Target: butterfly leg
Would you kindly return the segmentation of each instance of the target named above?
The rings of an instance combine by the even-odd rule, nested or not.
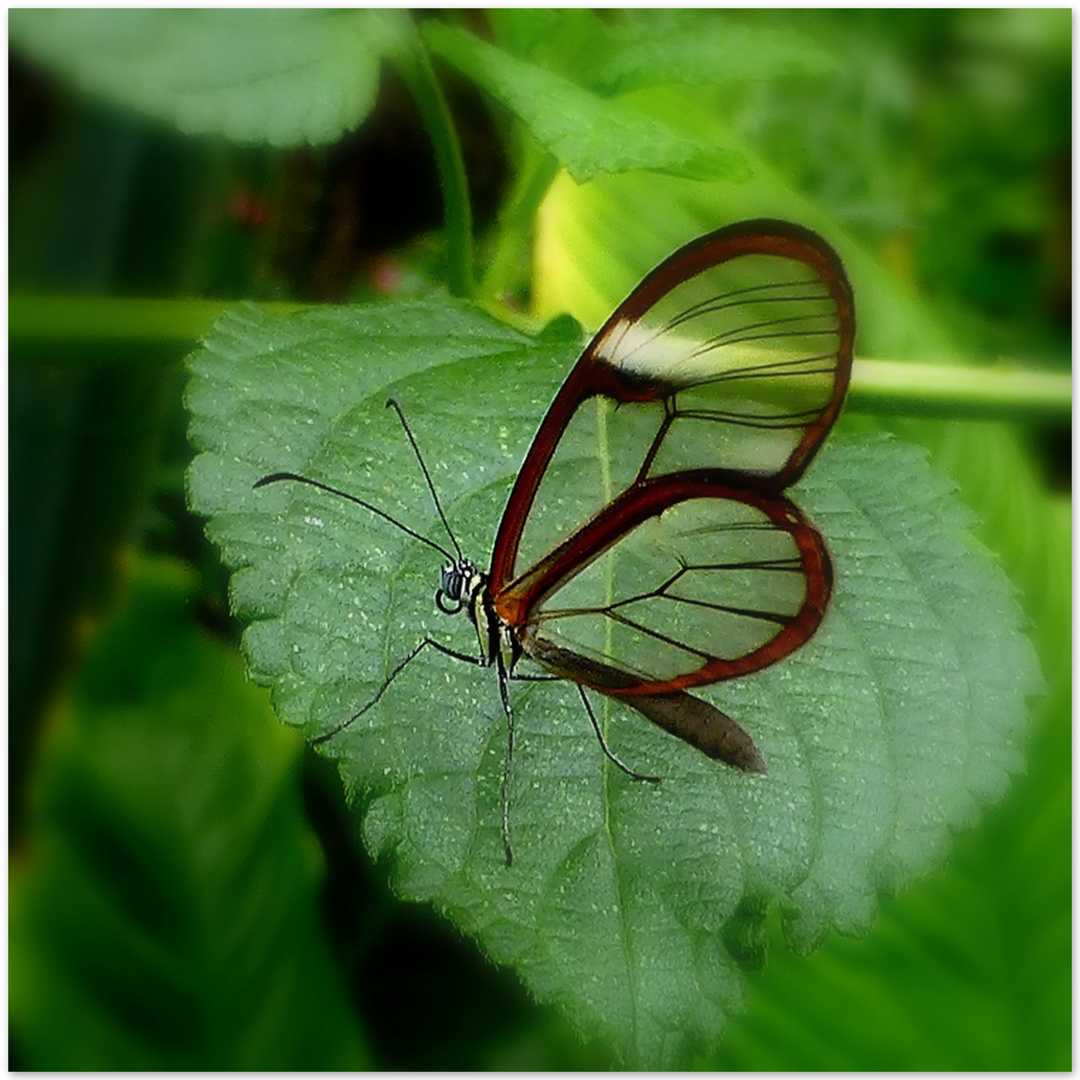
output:
[[[582,685],[576,684],[581,698],[592,723],[593,728],[601,748],[605,756],[622,771],[633,779],[653,783],[660,783],[661,777],[649,775],[639,773],[625,765],[610,749],[607,744],[598,721]]]
[[[509,809],[510,783],[514,742],[514,716],[509,697],[508,683],[510,680],[532,682],[562,681],[556,675],[529,675],[507,670],[500,654],[497,659],[501,700],[507,720],[507,744],[502,781],[502,832],[507,868],[512,866],[513,856],[509,830]]]
[[[507,743],[502,780],[502,836],[504,847],[506,864],[508,868],[512,866],[513,858],[509,827],[509,812],[510,780],[514,743],[514,718],[509,696],[508,683],[510,676],[500,651],[496,655],[500,694],[505,715],[507,719]]]
[[[484,666],[484,659],[455,651],[430,638],[425,638],[398,664],[368,702],[360,710],[325,733],[311,740],[312,746],[326,742],[344,730],[376,704],[397,677],[426,647],[430,646],[448,657],[476,665]]]

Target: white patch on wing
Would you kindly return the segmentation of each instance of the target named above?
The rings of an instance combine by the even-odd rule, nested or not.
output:
[[[660,330],[641,321],[634,322],[622,318],[613,326],[597,347],[598,358],[631,375],[677,386],[688,386],[714,379],[723,374],[753,368],[777,356],[777,351],[743,343],[735,344],[712,343],[694,338]]]

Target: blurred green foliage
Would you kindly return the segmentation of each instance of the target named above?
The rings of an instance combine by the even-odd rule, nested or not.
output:
[[[958,357],[1068,369],[1071,322],[1071,31],[1068,11],[985,11],[427,13],[423,39],[404,21],[330,34],[317,20],[291,35],[327,82],[305,80],[293,93],[332,94],[317,123],[288,125],[251,89],[268,36],[206,11],[182,34],[149,32],[138,48],[197,52],[200,35],[216,41],[201,65],[180,60],[178,94],[223,63],[236,86],[184,113],[159,88],[96,75],[123,34],[26,12],[11,20],[9,270],[13,324],[22,295],[327,301],[430,292],[464,252],[460,230],[440,244],[441,194],[430,146],[453,158],[453,139],[430,119],[444,95],[469,183],[484,302],[529,302],[529,242],[553,175],[575,147],[601,154],[604,125],[632,111],[611,169],[648,166],[683,176],[750,162],[736,205],[754,207],[766,167],[867,261],[904,282],[914,311]],[[495,971],[431,914],[396,902],[360,848],[333,775],[267,718],[260,695],[242,684],[221,564],[184,506],[185,428],[180,363],[188,348],[164,325],[83,338],[75,308],[64,340],[28,333],[10,340],[10,934],[11,1065],[24,1068],[604,1068],[605,1047],[582,1047],[559,1016],[531,1004],[508,971]],[[1049,688],[1034,717],[1027,773],[977,830],[959,838],[949,866],[890,900],[865,941],[835,940],[806,960],[775,948],[718,1055],[698,1063],[713,1068],[1070,1068],[1070,751],[1068,422],[984,425],[940,420],[904,432],[930,446],[983,520],[982,536],[1019,587]],[[532,120],[517,90],[526,74],[567,113],[557,131]],[[630,139],[661,126],[676,153],[667,162],[631,156]],[[630,216],[660,204],[660,174],[634,171]],[[706,115],[723,133],[720,158],[695,156],[694,115]],[[633,223],[624,211],[606,226],[616,248]],[[389,57],[371,93],[372,55]],[[422,39],[454,66],[417,54]],[[565,249],[574,258],[574,235],[549,229]],[[483,77],[470,64],[500,49]]]
[[[65,702],[56,714],[34,778],[34,842],[10,879],[11,1017],[23,1036],[27,1061],[47,1061],[57,1069],[345,1069],[367,1065],[361,1034],[317,914],[321,857],[303,813],[298,783],[300,747],[290,732],[274,722],[264,695],[244,680],[242,661],[228,645],[199,630],[188,608],[196,581],[192,570],[169,559],[138,557],[126,603],[97,635]]]

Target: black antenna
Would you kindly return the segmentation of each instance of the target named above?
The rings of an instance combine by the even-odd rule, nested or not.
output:
[[[370,503],[355,496],[315,480],[290,472],[278,472],[262,477],[253,484],[253,488],[257,488],[281,481],[287,480],[302,483],[341,497],[367,509],[395,526],[407,534],[438,551],[451,562],[455,561],[453,555],[441,546],[413,530]]]
[[[451,528],[445,515],[432,480],[414,437],[399,404],[395,398],[389,398],[386,403],[386,407],[393,407],[403,427],[413,449],[428,486],[438,513],[457,553],[459,562],[465,559],[462,550]]]

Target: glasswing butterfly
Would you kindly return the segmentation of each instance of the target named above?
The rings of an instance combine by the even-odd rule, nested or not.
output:
[[[686,692],[691,688],[749,674],[781,660],[808,640],[820,625],[831,595],[833,568],[822,536],[784,492],[801,477],[838,416],[849,383],[854,335],[853,295],[840,259],[823,239],[805,228],[775,220],[756,220],[723,227],[684,246],[653,270],[620,304],[581,355],[547,412],[517,477],[501,521],[487,574],[463,555],[444,514],[420,451],[398,403],[392,400],[453,546],[452,552],[351,494],[291,472],[264,476],[255,487],[290,479],[354,501],[446,557],[434,602],[443,613],[467,612],[478,636],[479,654],[471,657],[426,637],[400,661],[365,707],[314,741],[330,740],[372,707],[403,670],[425,649],[496,670],[509,732],[502,787],[502,832],[507,865],[512,864],[508,799],[515,724],[507,682],[512,678],[558,678],[575,683],[605,755],[636,780],[658,780],[629,769],[608,749],[585,688],[622,702],[710,757],[744,771],[763,773],[766,766],[750,734],[716,707]],[[521,658],[532,659],[546,674],[532,677],[515,672]]]

